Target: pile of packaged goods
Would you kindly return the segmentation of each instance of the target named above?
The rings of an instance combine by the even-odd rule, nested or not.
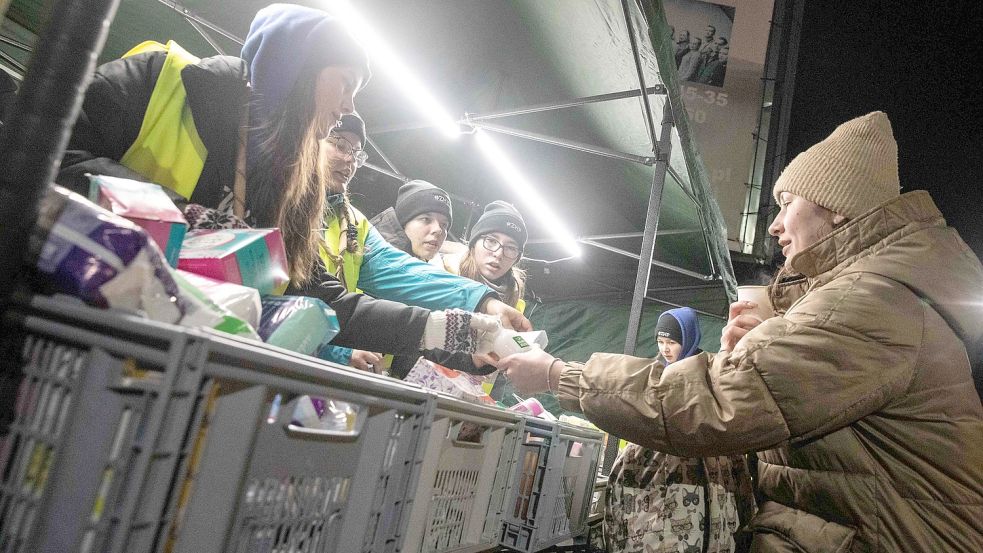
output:
[[[42,277],[36,279],[42,292],[75,296],[89,305],[138,313],[156,321],[192,327],[205,327],[313,355],[340,331],[336,315],[327,305],[317,299],[280,297],[288,284],[288,262],[280,229],[189,229],[187,220],[165,191],[156,184],[105,176],[90,176],[89,200],[55,185],[50,187],[42,203],[38,222],[33,233],[26,263]]]
[[[42,291],[73,295],[93,306],[137,312],[153,320],[192,327],[203,326],[313,356],[325,348],[340,330],[335,312],[318,298],[282,296],[289,282],[288,262],[280,229],[190,229],[187,221],[166,191],[156,184],[105,176],[90,176],[89,200],[56,186],[49,188],[32,241],[30,264],[42,275]],[[473,403],[496,405],[489,394],[495,375],[482,377],[460,372],[420,358],[405,380]],[[499,358],[549,344],[545,331],[517,332],[503,328],[493,339],[493,355]],[[528,399],[511,408],[524,414],[555,420],[537,400]]]

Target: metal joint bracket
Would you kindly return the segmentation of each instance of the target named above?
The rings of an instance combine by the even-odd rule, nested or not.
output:
[[[659,147],[659,144],[655,144],[655,150],[653,158],[652,156],[653,163],[658,162],[663,162],[668,163],[670,156],[670,152]]]

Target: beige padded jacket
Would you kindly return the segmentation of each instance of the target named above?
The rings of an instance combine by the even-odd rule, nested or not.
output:
[[[803,288],[775,290],[774,299],[784,298],[787,310],[750,331],[730,353],[704,354],[664,367],[653,360],[598,353],[584,365],[570,364],[563,371],[558,395],[563,408],[583,411],[597,426],[633,442],[679,456],[696,457],[759,451],[759,491],[767,500],[750,524],[755,533],[753,550],[763,552],[983,552],[983,408],[972,383],[967,350],[978,352],[983,340],[983,267],[953,229],[949,228],[926,192],[909,192],[849,222],[792,259],[792,269],[805,277]]]

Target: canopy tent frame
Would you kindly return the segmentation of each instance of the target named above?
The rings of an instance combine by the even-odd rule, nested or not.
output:
[[[620,0],[638,79],[639,88],[482,114],[465,114],[459,122],[465,126],[535,140],[600,156],[628,161],[654,168],[648,200],[643,232],[620,235],[597,235],[578,238],[578,242],[640,261],[637,268],[624,351],[629,355],[634,353],[638,336],[643,305],[646,300],[674,306],[678,304],[651,296],[648,287],[653,266],[669,270],[690,277],[707,286],[727,280],[724,256],[710,244],[716,234],[707,221],[714,213],[704,214],[704,206],[669,163],[672,130],[677,127],[675,115],[686,117],[681,106],[671,105],[673,97],[665,84],[646,86],[642,58],[632,18],[632,7],[637,8],[648,23],[649,38],[655,43],[653,16],[659,16],[652,2],[640,0]],[[636,97],[640,98],[645,123],[652,149],[651,156],[631,154],[602,147],[520,130],[488,122],[503,117],[535,113]],[[711,273],[704,274],[654,259],[656,237],[685,232],[701,232]],[[695,205],[701,228],[697,230],[675,229],[658,233],[658,227],[667,172],[675,180],[684,193]],[[167,0],[156,1],[178,13],[216,52],[223,54],[222,49],[210,32],[242,45],[242,39],[201,17],[179,3]],[[369,169],[403,182],[409,180],[371,138],[367,136],[367,142],[378,154],[388,168],[373,164],[365,164]],[[604,240],[637,237],[642,239],[641,252],[637,253],[607,244]],[[662,122],[656,126],[650,95],[665,96]],[[606,453],[604,467],[607,473],[613,461],[611,446],[616,448],[617,440],[612,440]],[[371,134],[377,135],[415,128],[411,126],[381,128]],[[717,317],[721,315],[701,311],[701,313]],[[474,202],[465,202],[474,207]]]
[[[621,91],[478,114],[465,113],[458,123],[464,126],[536,141],[612,159],[617,159],[654,167],[660,163],[658,152],[659,142],[654,133],[649,95],[666,96],[666,110],[670,111],[668,91],[664,84],[645,86],[641,56],[635,36],[630,14],[629,0],[620,0],[632,49],[632,55],[640,84],[638,88]],[[640,97],[654,156],[643,156],[553,136],[513,128],[485,122],[489,120],[582,106],[590,104],[628,99]],[[156,1],[181,15],[218,53],[224,55],[223,50],[205,30],[211,30],[241,46],[243,39],[200,16],[181,4],[170,0]],[[653,259],[648,267],[655,266],[702,281],[715,281],[723,278],[718,274],[707,233],[701,229],[707,260],[711,269],[710,274],[703,274],[666,262]],[[367,134],[366,141],[389,168],[367,162],[364,167],[404,183],[412,179],[399,170],[378,144]],[[600,242],[605,238],[597,236],[576,238],[577,242],[641,261],[646,249],[646,233],[642,232],[642,253],[638,254]],[[668,171],[685,195],[693,202],[702,227],[706,227],[702,207],[693,193],[683,185],[684,181],[668,164],[668,143],[666,143],[664,171]],[[428,122],[394,127],[387,127],[371,133],[375,135],[431,127]],[[640,319],[640,313],[634,317],[634,300],[628,333],[637,339],[637,329],[632,333],[633,320]],[[477,203],[455,195],[457,200],[465,204],[473,211]],[[640,0],[634,1],[644,15],[645,8]],[[661,178],[664,184],[665,176],[654,175],[653,180]],[[661,210],[661,191],[657,207]],[[654,237],[653,247],[648,259],[654,254]]]

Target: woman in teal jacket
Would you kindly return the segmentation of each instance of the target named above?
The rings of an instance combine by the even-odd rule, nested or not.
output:
[[[387,242],[359,210],[353,207],[348,198],[347,186],[354,174],[367,158],[362,149],[365,136],[364,123],[357,114],[346,114],[327,139],[322,142],[322,167],[331,168],[327,180],[330,186],[328,195],[329,214],[326,218],[325,244],[321,251],[321,258],[327,270],[342,281],[349,292],[363,292],[375,297],[432,309],[461,308],[474,310],[490,292],[489,288],[471,280],[455,276],[411,256]],[[329,345],[318,354],[323,359],[365,370],[380,371],[383,357],[380,353]]]

